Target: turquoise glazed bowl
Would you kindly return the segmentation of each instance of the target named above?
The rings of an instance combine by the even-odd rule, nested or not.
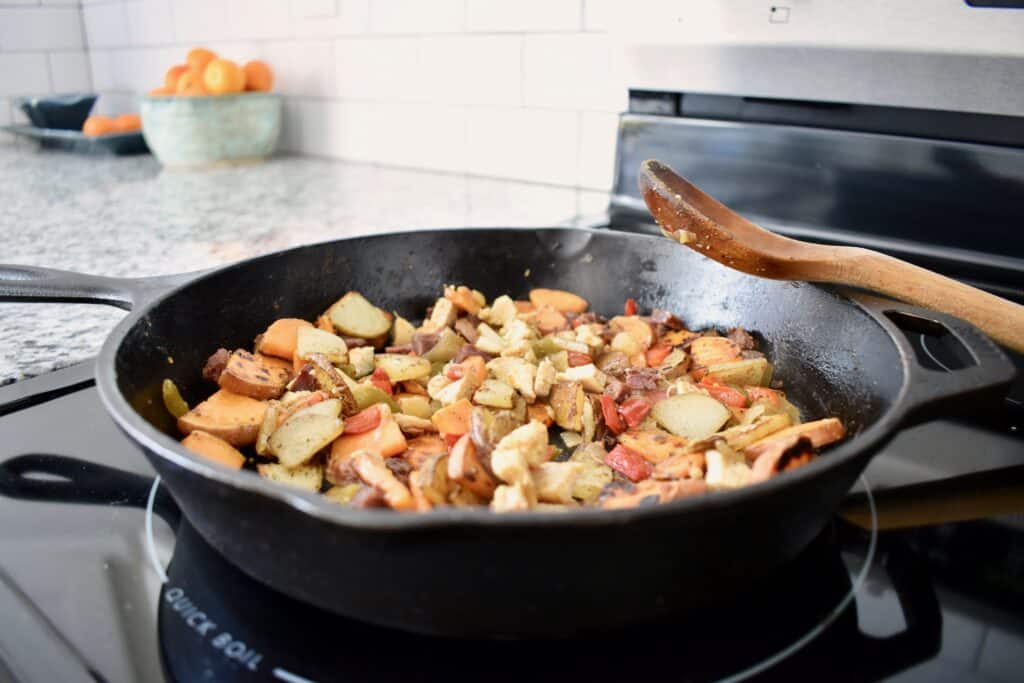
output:
[[[151,151],[166,167],[199,167],[227,163],[259,160],[272,154],[280,134],[282,117],[282,98],[279,94],[248,92],[230,95],[202,96],[146,96],[141,99],[142,132]]]

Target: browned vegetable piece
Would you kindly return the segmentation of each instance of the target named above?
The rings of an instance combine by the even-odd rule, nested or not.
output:
[[[750,445],[742,450],[748,460],[756,460],[763,454],[778,448],[778,443],[783,442],[795,434],[807,438],[813,448],[820,448],[839,440],[845,436],[845,430],[841,421],[837,418],[832,417],[789,427],[773,434]]]
[[[282,318],[273,322],[264,333],[259,336],[256,350],[261,353],[291,361],[294,355],[297,342],[298,328],[303,327],[312,327],[311,323],[305,320],[294,318]]]
[[[337,330],[344,336],[349,336],[382,343],[391,327],[391,315],[373,305],[358,292],[350,291],[330,307],[326,314]]]
[[[487,457],[502,438],[524,423],[517,419],[511,411],[505,410],[497,411],[475,405],[470,412],[469,434],[480,457]]]
[[[691,453],[678,453],[663,460],[655,466],[652,477],[659,480],[674,479],[685,479],[692,478],[696,471],[703,473],[706,466],[704,452],[693,452]]]
[[[409,482],[410,490],[416,503],[417,509],[421,511],[428,510],[435,506],[442,506],[446,504],[451,485],[447,472],[448,464],[448,456],[442,453],[431,456],[410,474]]]
[[[561,312],[582,313],[588,309],[588,302],[577,295],[566,291],[552,289],[538,288],[530,291],[529,296],[530,303],[536,308],[547,306]]]
[[[675,436],[659,429],[632,429],[618,436],[620,443],[627,448],[641,455],[651,463],[657,464],[675,456],[686,454],[688,442],[685,438]]]
[[[238,394],[261,400],[281,397],[291,377],[290,365],[284,361],[239,349],[233,352],[218,380],[221,388]]]
[[[213,354],[209,357],[204,366],[202,373],[203,378],[209,381],[216,382],[219,380],[221,374],[227,365],[228,361],[231,356],[231,352],[224,348],[220,348]]]
[[[449,478],[455,481],[461,486],[486,499],[492,496],[498,483],[487,470],[478,457],[475,446],[469,435],[465,433],[455,444],[452,448],[448,459],[447,472]]]
[[[654,308],[651,312],[650,317],[651,321],[664,326],[671,330],[679,331],[684,329],[684,324],[680,319],[670,312],[659,308]]]
[[[570,328],[567,318],[559,311],[549,306],[540,306],[535,313],[535,323],[540,331],[543,335],[549,334]]]
[[[608,509],[619,509],[666,502],[704,493],[707,489],[706,483],[699,479],[686,479],[666,481],[659,481],[648,479],[635,484],[632,491],[624,488],[610,496],[601,498],[600,507]]]
[[[407,449],[402,455],[411,465],[415,469],[421,468],[425,462],[435,455],[447,454],[448,448],[443,438],[435,435],[426,434],[407,440]]]
[[[728,334],[728,338],[732,340],[738,347],[742,351],[756,349],[756,343],[753,337],[742,327],[737,327],[729,330]]]
[[[723,440],[733,449],[740,450],[789,426],[792,422],[787,414],[778,414],[764,415],[747,424],[738,425],[724,430],[707,438],[691,442],[687,450],[695,452],[700,452],[714,448],[717,441]]]
[[[628,356],[622,352],[616,351],[609,351],[604,353],[597,359],[595,363],[600,370],[610,375],[622,375],[625,371],[631,367]]]
[[[444,291],[444,297],[451,301],[455,306],[472,315],[476,315],[483,306],[485,302],[481,300],[484,297],[475,295],[471,289],[465,286],[445,286]]]
[[[350,507],[363,509],[388,507],[387,499],[382,491],[372,486],[362,485],[351,498],[348,504]]]
[[[185,434],[198,430],[205,431],[226,441],[233,446],[244,446],[254,444],[268,403],[221,389],[177,420],[177,424],[180,431]]]
[[[240,469],[245,461],[244,455],[226,441],[205,431],[195,430],[183,439],[182,443],[188,450],[231,468]]]
[[[813,454],[810,438],[797,433],[791,433],[780,438],[766,439],[771,442],[765,446],[752,465],[751,481],[763,481],[788,468],[789,461],[795,457],[808,461]]]
[[[702,368],[712,365],[734,361],[741,359],[740,349],[736,343],[729,338],[712,336],[704,336],[694,339],[691,343],[689,349],[693,365]]]
[[[654,338],[653,331],[650,324],[638,316],[616,316],[609,321],[610,330],[614,333],[627,333],[639,346],[641,352],[647,349],[652,345]]]
[[[552,387],[549,400],[550,405],[554,412],[554,421],[561,427],[570,431],[579,432],[583,427],[583,415],[585,396],[582,385],[577,382],[559,382]]]
[[[408,488],[400,482],[386,464],[381,456],[368,450],[358,450],[351,454],[351,464],[353,469],[363,482],[380,490],[389,506],[397,510],[408,510],[415,509],[415,502]]]
[[[477,329],[479,322],[475,317],[462,317],[457,320],[454,325],[454,330],[467,340],[470,344],[474,344],[477,340],[479,336]],[[455,362],[462,362],[460,359]]]
[[[309,360],[313,367],[312,371],[319,388],[333,397],[340,399],[342,403],[341,415],[346,418],[360,411],[358,403],[351,389],[340,371],[335,368],[322,354],[312,354]]]
[[[685,329],[669,331],[660,337],[659,342],[675,347],[676,346],[683,345],[701,336],[694,332]]]

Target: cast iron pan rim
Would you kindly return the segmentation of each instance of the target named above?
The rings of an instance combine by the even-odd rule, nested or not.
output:
[[[576,526],[617,526],[665,516],[716,510],[742,504],[745,500],[780,489],[858,457],[866,461],[893,433],[903,417],[907,375],[903,365],[904,385],[892,406],[869,428],[809,464],[756,485],[730,491],[717,492],[666,503],[621,510],[582,509],[577,511],[545,513],[534,512],[494,514],[487,509],[465,508],[445,508],[426,513],[407,514],[346,508],[326,500],[319,494],[301,491],[268,481],[248,470],[234,470],[219,464],[201,460],[147,422],[129,405],[116,384],[115,357],[124,338],[137,321],[168,298],[193,285],[240,267],[277,259],[291,252],[342,242],[406,235],[421,235],[427,232],[456,234],[467,231],[522,232],[533,234],[540,231],[563,232],[581,232],[607,236],[608,230],[551,226],[547,228],[461,228],[384,232],[305,245],[248,259],[211,271],[166,292],[132,311],[114,330],[103,345],[95,371],[96,382],[101,401],[122,431],[153,455],[198,476],[275,500],[325,522],[351,528],[379,531],[408,532],[454,527],[524,526],[529,527]],[[882,327],[902,358],[902,351],[892,338],[892,332],[866,313],[864,318]],[[662,245],[666,241],[661,236],[630,234],[630,239],[645,239]],[[862,306],[834,291],[826,290],[831,295],[863,310]]]

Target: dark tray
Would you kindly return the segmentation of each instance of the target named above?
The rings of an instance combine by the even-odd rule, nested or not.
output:
[[[41,128],[26,124],[0,126],[2,130],[21,136],[37,140],[42,148],[57,149],[86,154],[99,154],[128,155],[149,153],[149,149],[141,132],[116,133],[95,137],[85,136],[81,131]]]

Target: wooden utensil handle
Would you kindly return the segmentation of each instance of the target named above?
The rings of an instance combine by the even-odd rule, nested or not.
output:
[[[845,284],[875,291],[911,304],[940,311],[956,316],[973,324],[1005,347],[1024,353],[1024,306],[1015,303],[909,263],[874,251],[851,247],[834,247],[832,259],[816,260],[815,272],[807,273],[807,279]]]

